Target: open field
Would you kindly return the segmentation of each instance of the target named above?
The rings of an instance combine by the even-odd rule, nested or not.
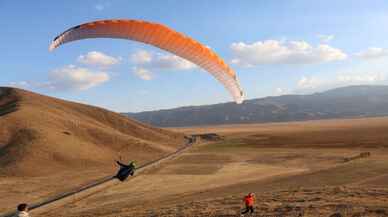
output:
[[[193,133],[216,132],[223,136],[223,141],[207,142],[199,144],[178,158],[123,183],[80,201],[75,201],[62,209],[46,213],[47,217],[60,214],[66,216],[206,216],[236,215],[240,208],[242,196],[248,192],[255,192],[258,199],[257,207],[258,213],[272,215],[282,214],[286,216],[296,216],[303,211],[305,216],[327,216],[331,213],[340,212],[349,216],[357,213],[363,216],[385,216],[388,211],[388,155],[387,142],[388,118],[296,122],[292,123],[225,126],[216,127],[173,129],[180,132]],[[357,156],[363,152],[370,152],[371,156],[346,162],[345,159]]]

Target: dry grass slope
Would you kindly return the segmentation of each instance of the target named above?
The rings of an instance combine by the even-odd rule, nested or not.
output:
[[[97,167],[102,168],[112,168],[112,161],[122,155],[124,160],[134,159],[141,163],[156,158],[165,153],[174,151],[178,146],[183,144],[183,135],[165,130],[152,127],[129,119],[119,114],[100,108],[48,97],[19,89],[0,87],[0,176],[39,176],[60,170]]]

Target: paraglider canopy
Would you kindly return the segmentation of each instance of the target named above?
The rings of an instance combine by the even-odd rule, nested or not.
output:
[[[205,46],[197,41],[164,25],[140,20],[127,20],[119,19],[117,20],[102,20],[83,24],[72,27],[61,34],[54,39],[49,48],[50,51],[65,43],[77,40],[91,38],[119,38],[137,41],[152,45],[161,49],[168,51],[193,63],[199,66],[214,76],[220,82],[221,82],[234,98],[235,102],[239,104],[243,102],[243,92],[237,79],[236,73],[213,51],[209,47]]]

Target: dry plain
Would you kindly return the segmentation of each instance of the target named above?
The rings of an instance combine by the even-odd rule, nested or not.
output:
[[[215,126],[192,128],[176,128],[171,130],[188,134],[205,133],[216,133],[222,136],[222,140],[210,142],[203,141],[176,159],[118,185],[79,201],[68,204],[61,209],[47,212],[44,216],[197,216],[237,216],[240,209],[242,196],[250,191],[257,194],[256,216],[328,216],[337,212],[345,216],[388,216],[388,133],[388,118],[363,118],[352,119],[245,125]],[[345,161],[364,152],[369,152],[371,156]]]

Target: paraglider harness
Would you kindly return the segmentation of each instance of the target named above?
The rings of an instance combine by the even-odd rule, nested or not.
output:
[[[136,167],[134,162],[131,162],[127,165],[122,163],[118,161],[115,162],[120,166],[120,168],[115,177],[117,178],[121,181],[123,181],[127,179],[129,175],[133,176],[135,172],[136,168]]]

